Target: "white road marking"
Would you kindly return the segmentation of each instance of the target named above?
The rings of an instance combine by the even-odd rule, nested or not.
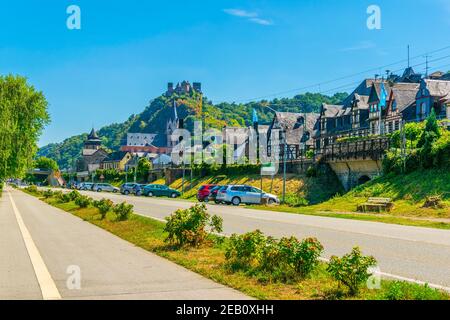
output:
[[[29,256],[37,279],[41,290],[42,296],[44,300],[54,300],[61,299],[61,296],[46,266],[32,238],[12,197],[11,192],[7,191],[9,196],[16,219],[18,224]]]

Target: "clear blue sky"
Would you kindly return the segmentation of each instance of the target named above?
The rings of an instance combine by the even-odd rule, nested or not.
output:
[[[406,59],[406,45],[411,44],[411,57],[450,45],[450,0],[382,0],[368,1],[296,0],[234,1],[204,0],[180,1],[108,0],[70,0],[11,1],[0,0],[0,74],[20,74],[28,77],[30,82],[44,92],[49,102],[52,121],[43,134],[40,145],[61,141],[66,137],[114,122],[124,121],[130,114],[141,112],[150,99],[162,93],[168,81],[176,82],[186,80],[202,82],[204,92],[212,101],[241,101],[299,88]],[[362,79],[361,75],[300,91],[320,91],[331,94],[341,87],[349,92],[352,83]],[[81,8],[82,30],[68,30],[66,26],[66,8],[73,3]],[[366,9],[371,3],[381,6],[382,30],[369,30],[366,25],[367,16]],[[432,69],[439,67],[450,71],[450,57],[429,63]],[[450,55],[450,48],[433,54],[430,60]],[[424,57],[413,60],[411,64],[424,63]],[[279,96],[291,96],[300,92],[292,91]],[[404,67],[403,63],[389,68],[395,70]],[[377,71],[370,71],[365,76],[371,76]],[[418,71],[423,71],[424,65],[417,67]]]

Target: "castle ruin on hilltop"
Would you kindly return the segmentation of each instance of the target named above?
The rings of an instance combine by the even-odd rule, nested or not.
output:
[[[168,98],[174,94],[180,94],[178,95],[185,94],[189,94],[189,95],[195,92],[200,93],[202,93],[201,88],[201,83],[199,82],[193,82],[192,86],[188,81],[187,81],[182,81],[181,84],[179,82],[174,89],[174,84],[173,82],[169,82],[167,86],[167,90],[165,94]]]

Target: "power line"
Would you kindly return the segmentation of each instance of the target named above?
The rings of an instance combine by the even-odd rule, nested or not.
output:
[[[423,57],[424,55],[428,55],[449,49],[450,49],[450,45],[441,48],[414,56],[408,59],[403,59],[396,62],[381,66],[369,69],[359,72],[345,76],[314,84],[298,88],[288,90],[280,92],[243,100],[239,101],[242,103],[253,101],[276,96],[289,93],[300,91],[316,87],[346,79],[365,74],[370,73],[368,72],[378,71],[385,68],[413,60]]]

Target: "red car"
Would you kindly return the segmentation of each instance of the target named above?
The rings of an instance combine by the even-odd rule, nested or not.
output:
[[[217,186],[213,184],[209,184],[205,185],[202,185],[199,189],[197,195],[197,197],[198,201],[203,202],[209,196],[211,189],[212,189]]]

